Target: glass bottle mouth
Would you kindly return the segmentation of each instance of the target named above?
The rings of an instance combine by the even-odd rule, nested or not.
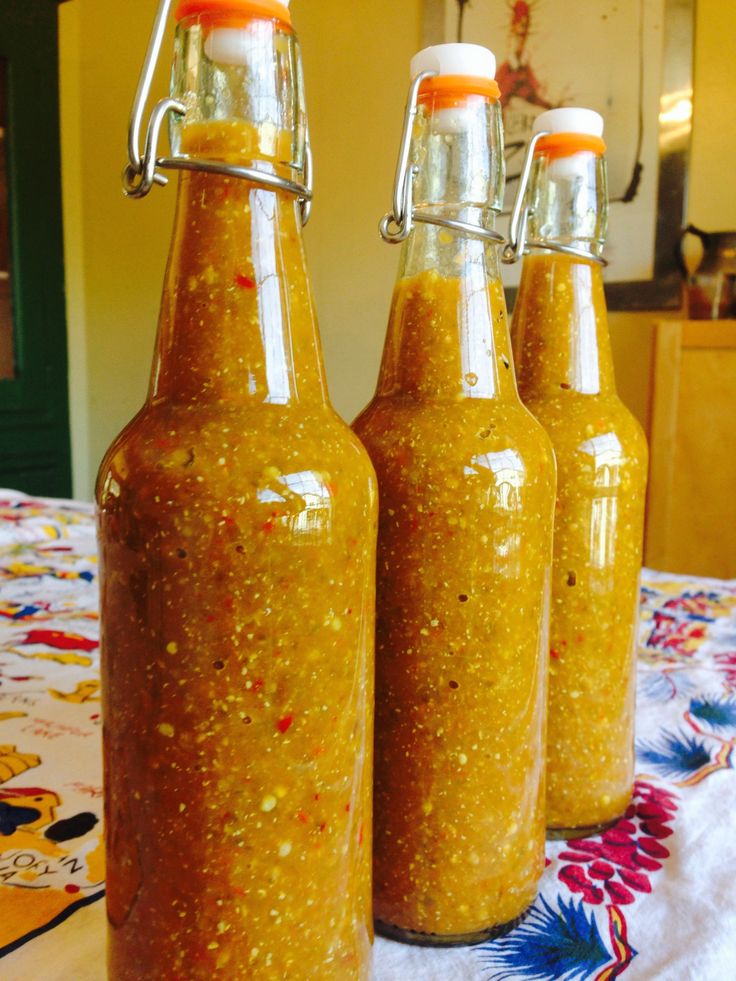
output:
[[[588,134],[559,132],[561,133],[550,133],[543,136],[536,142],[534,153],[535,157],[544,155],[550,158],[560,158],[570,156],[580,152],[591,152],[598,156],[602,156],[606,150],[606,145],[603,138]]]
[[[453,75],[439,75],[423,79],[418,94],[418,104],[423,105],[430,105],[434,108],[457,108],[466,106],[474,98],[480,98],[494,102],[500,100],[500,89],[495,80],[479,76]]]

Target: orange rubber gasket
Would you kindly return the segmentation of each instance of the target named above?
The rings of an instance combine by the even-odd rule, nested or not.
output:
[[[535,147],[535,156],[543,154],[552,158],[570,156],[582,151],[589,151],[600,157],[606,150],[606,145],[603,139],[592,135],[567,132],[548,134],[540,138]]]
[[[260,18],[276,20],[291,27],[291,14],[289,8],[276,0],[180,0],[174,15],[177,22],[190,17],[199,17],[206,21],[233,26],[237,26],[255,18]]]
[[[426,102],[432,100],[438,105],[444,107],[455,107],[464,104],[468,96],[480,96],[496,102],[500,97],[500,90],[495,80],[480,76],[450,75],[442,75],[425,79],[420,86],[418,97],[419,102]]]

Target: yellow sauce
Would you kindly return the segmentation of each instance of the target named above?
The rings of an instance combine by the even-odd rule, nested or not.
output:
[[[546,253],[526,257],[512,328],[519,389],[524,402],[545,428],[554,446],[558,470],[550,635],[550,680],[547,783],[547,826],[561,835],[607,825],[623,814],[632,792],[634,756],[633,745],[636,624],[647,462],[646,442],[638,424],[616,395],[601,272],[596,264]]]
[[[188,172],[182,178],[174,242],[166,282],[151,395],[142,411],[114,442],[101,467],[98,490],[101,553],[110,980],[188,981],[193,979],[327,981],[370,978],[372,930],[370,893],[375,487],[368,455],[326,402],[319,349],[294,202],[239,180]],[[252,148],[253,132],[242,123],[211,123],[184,130],[184,151],[238,160]]]
[[[381,505],[378,554],[374,908],[383,933],[425,943],[476,940],[518,917],[534,899],[544,860],[543,773],[548,583],[554,491],[554,462],[547,438],[516,397],[501,284],[471,274],[449,278],[427,271],[397,283],[377,396],[354,424],[377,469]]]

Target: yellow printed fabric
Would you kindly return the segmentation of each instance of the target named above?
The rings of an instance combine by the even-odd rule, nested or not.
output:
[[[79,909],[100,900],[104,894],[96,561],[92,509],[79,504],[38,502],[12,492],[0,491],[0,977],[6,978],[2,959],[58,925]]]

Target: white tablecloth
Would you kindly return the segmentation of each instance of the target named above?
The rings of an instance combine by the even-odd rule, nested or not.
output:
[[[376,940],[374,981],[548,981],[608,981],[625,973],[627,981],[727,981],[736,978],[736,655],[736,583],[690,578],[645,571],[642,590],[637,728],[638,776],[634,800],[625,818],[612,830],[584,841],[551,843],[540,895],[528,919],[506,938],[472,948],[436,951]],[[76,502],[38,501],[12,491],[0,491],[0,980],[5,981],[104,981],[104,889],[101,838],[101,790],[96,561],[92,508]]]

